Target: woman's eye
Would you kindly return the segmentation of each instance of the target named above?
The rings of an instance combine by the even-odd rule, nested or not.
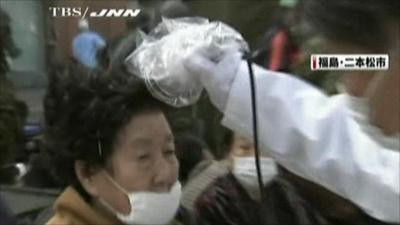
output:
[[[163,152],[165,153],[164,154],[168,156],[172,156],[175,155],[175,150],[167,150]]]
[[[251,146],[247,145],[243,145],[239,147],[242,148],[244,150],[250,150],[251,148]]]
[[[138,160],[145,160],[149,158],[149,155],[140,155],[139,157],[138,155]]]

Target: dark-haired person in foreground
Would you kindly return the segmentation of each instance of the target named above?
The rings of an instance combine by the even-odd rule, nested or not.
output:
[[[388,71],[350,71],[345,77],[345,84],[351,96],[368,97],[359,102],[362,107],[356,107],[347,96],[336,96],[330,97],[304,82],[288,75],[265,70],[258,66],[253,65],[257,89],[260,149],[267,151],[281,165],[294,174],[319,185],[351,202],[371,221],[363,224],[383,224],[400,223],[400,181],[399,122],[400,112],[399,108],[400,88],[399,41],[400,1],[396,0],[305,0],[306,14],[315,30],[323,35],[329,40],[332,53],[348,54],[389,53],[390,65]],[[200,48],[187,57],[185,64],[186,68],[201,81],[215,106],[224,113],[223,124],[235,131],[244,134],[250,138],[253,134],[252,126],[251,95],[247,62],[242,60],[242,55],[236,50],[228,50],[217,56],[205,48]],[[358,222],[348,218],[347,224],[353,224]]]
[[[56,90],[50,88],[45,100],[46,138],[48,148],[53,160],[57,177],[64,181],[68,187],[59,197],[54,204],[55,215],[46,223],[50,225],[99,224],[190,224],[184,210],[179,207],[181,192],[181,186],[178,180],[178,162],[175,154],[174,137],[164,114],[165,106],[150,95],[143,84],[122,70],[96,71],[88,72],[81,68],[72,68],[67,73],[56,75],[58,81]]]

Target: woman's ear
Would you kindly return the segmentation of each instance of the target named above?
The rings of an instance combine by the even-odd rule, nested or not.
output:
[[[79,161],[76,161],[74,167],[76,176],[79,181],[81,185],[88,194],[96,198],[99,194],[98,186],[95,177],[95,173],[88,167],[86,163],[81,160],[77,160]]]

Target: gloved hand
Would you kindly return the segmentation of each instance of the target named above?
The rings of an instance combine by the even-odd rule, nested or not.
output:
[[[199,77],[199,80],[207,91],[211,100],[216,107],[223,112],[224,111],[231,87],[241,62],[242,55],[237,48],[232,48],[223,50],[210,47],[202,46],[197,48],[184,59],[183,64],[188,71],[194,75]]]

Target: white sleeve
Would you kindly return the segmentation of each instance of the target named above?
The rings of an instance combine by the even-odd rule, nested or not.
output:
[[[345,103],[339,98],[331,98],[325,95],[317,89],[306,83],[289,75],[268,71],[254,65],[254,70],[256,79],[257,93],[259,138],[262,151],[267,151],[276,161],[295,174],[319,184],[356,204],[372,217],[387,222],[400,222],[399,196],[400,158],[398,150],[385,149],[376,143],[364,133],[350,115]],[[218,108],[224,112],[223,124],[235,131],[252,138],[252,121],[249,76],[246,62],[242,61],[233,78],[228,82],[221,76],[210,77],[204,84],[211,98]]]

